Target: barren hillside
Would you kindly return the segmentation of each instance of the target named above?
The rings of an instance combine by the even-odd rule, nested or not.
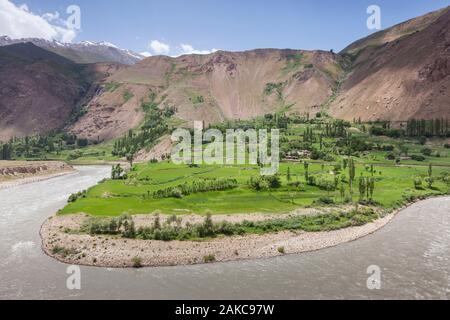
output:
[[[109,89],[105,87],[102,93],[93,99],[85,116],[70,129],[75,134],[91,138],[98,136],[103,140],[122,134],[132,127],[137,126],[142,118],[141,103],[149,101],[151,97],[161,105],[177,106],[178,112],[177,117],[186,120],[202,120],[209,123],[230,119],[245,119],[281,110],[300,113],[320,111],[321,105],[325,103],[332,94],[338,80],[342,76],[346,61],[338,55],[329,52],[264,49],[251,51],[237,53],[220,51],[209,55],[188,55],[175,58],[160,56],[148,58],[134,65],[120,70],[109,78]]]
[[[330,108],[330,112],[333,116],[350,120],[354,118],[360,118],[364,120],[374,120],[378,119],[391,120],[407,120],[411,118],[450,118],[450,9],[438,11],[439,16],[425,27],[402,37],[370,49],[370,55],[362,59],[357,59],[352,72],[343,86],[340,94]],[[418,22],[423,22],[424,18],[417,18]],[[436,17],[436,14],[431,14],[426,17]],[[423,23],[416,24],[422,27]],[[395,33],[387,31],[386,34]],[[411,20],[407,25],[412,25]]]

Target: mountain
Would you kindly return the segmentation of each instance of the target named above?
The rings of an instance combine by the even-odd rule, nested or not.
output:
[[[83,64],[105,62],[113,62],[127,65],[131,65],[143,59],[145,57],[129,50],[121,49],[112,44],[105,42],[100,42],[100,43],[85,41],[78,43],[63,43],[56,41],[50,41],[42,39],[33,38],[25,39],[12,39],[6,36],[0,37],[0,46],[22,43],[32,43],[42,48],[67,58],[77,63]]]
[[[13,45],[0,47],[0,140],[6,140],[12,137],[30,135],[47,132],[54,129],[62,128],[77,111],[77,108],[92,96],[95,88],[94,83],[106,73],[97,65],[78,65],[70,60],[36,46],[31,43],[21,43]]]
[[[338,96],[330,106],[330,114],[335,117],[347,119],[360,118],[364,120],[388,120],[403,121],[413,118],[425,119],[440,118],[450,118],[450,7],[443,9],[409,21],[377,34],[354,43],[344,50],[343,56],[350,56],[353,61],[352,71],[342,85]]]
[[[245,119],[278,111],[294,114],[308,114],[312,117],[324,111],[337,118],[347,119],[404,121],[413,118],[429,119],[436,118],[450,118],[450,6],[441,10],[410,20],[357,41],[338,54],[326,51],[260,49],[243,52],[218,51],[208,55],[186,55],[178,57],[155,56],[140,60],[136,55],[134,64],[98,63],[86,65],[73,62],[89,62],[103,60],[107,58],[90,57],[86,48],[104,48],[108,51],[120,50],[107,44],[82,43],[73,45],[37,40],[38,46],[28,43],[0,48],[0,138],[48,131],[52,128],[62,128],[81,137],[105,140],[117,137],[140,125],[145,117],[142,103],[177,107],[177,124],[200,119],[207,124],[230,119]],[[135,54],[126,52],[129,57]]]
[[[342,57],[331,52],[291,50],[260,49],[244,52],[227,52],[221,51],[206,55],[187,55],[175,58],[163,56],[150,57],[117,72],[106,80],[114,90],[105,90],[91,101],[86,114],[69,130],[75,134],[89,138],[100,136],[101,139],[108,139],[126,132],[132,126],[137,126],[143,117],[141,102],[150,102],[150,96],[161,106],[167,105],[174,106],[178,109],[177,117],[187,121],[200,120],[210,123],[231,119],[246,119],[280,110],[299,113],[311,112],[315,114],[321,110],[321,106],[327,102],[348,63]],[[133,98],[124,99],[127,94]]]

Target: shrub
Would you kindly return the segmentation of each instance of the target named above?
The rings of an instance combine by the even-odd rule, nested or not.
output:
[[[285,248],[283,247],[278,247],[277,250],[280,254],[285,254]]]
[[[134,257],[132,258],[133,268],[141,268],[142,266],[142,259],[139,257]]]
[[[321,174],[319,175],[310,175],[308,178],[308,184],[312,186],[315,186],[323,190],[329,191],[333,191],[336,189],[336,185],[335,180],[332,176],[328,175]]]
[[[414,177],[414,185],[415,189],[419,190],[423,189],[422,184],[422,179],[420,177],[416,177],[415,179]]]
[[[203,192],[215,191],[230,190],[235,188],[239,185],[236,179],[229,179],[221,178],[219,179],[204,180],[195,181],[190,184],[186,183],[176,186],[158,190],[153,193],[153,198],[159,199],[166,198],[182,198],[183,196],[187,196],[191,194]]]
[[[351,222],[353,226],[361,226],[370,222],[374,220],[369,217],[361,214],[356,214],[351,218]]]
[[[271,176],[266,176],[264,177],[268,183],[269,184],[269,188],[275,189],[281,187],[281,181],[279,176],[277,175],[273,175]]]
[[[427,138],[422,136],[422,137],[419,138],[419,142],[421,145],[425,145],[427,141]]]
[[[278,175],[274,175],[272,176],[264,176],[256,178],[252,177],[249,181],[249,183],[250,187],[258,191],[262,191],[270,189],[275,189],[281,187],[281,181],[279,176]]]
[[[423,148],[421,151],[422,154],[426,156],[431,156],[432,152],[433,151],[429,148]]]
[[[419,161],[425,161],[426,159],[424,156],[420,155],[412,155],[411,158],[412,160]]]
[[[388,151],[390,152],[394,151],[395,147],[392,145],[384,145],[380,148],[384,151]]]
[[[215,255],[214,254],[211,254],[204,256],[204,262],[207,263],[212,263],[216,261]]]
[[[386,134],[386,130],[384,128],[378,127],[372,127],[370,130],[371,135],[380,136],[384,135]]]
[[[88,191],[84,190],[83,191],[76,193],[70,195],[67,202],[72,203],[76,201],[80,198],[86,198],[87,194],[87,192]]]
[[[331,197],[323,196],[314,201],[314,204],[319,205],[329,205],[334,204],[334,200]]]
[[[391,152],[387,154],[386,157],[387,160],[394,160],[396,159],[396,155],[392,152]]]

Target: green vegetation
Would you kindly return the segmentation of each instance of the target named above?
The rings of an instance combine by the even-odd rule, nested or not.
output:
[[[176,112],[175,108],[167,106],[163,109],[159,109],[157,104],[153,101],[146,104],[142,103],[142,108],[146,113],[145,120],[137,132],[130,130],[127,135],[116,140],[112,152],[113,156],[125,157],[132,159],[137,151],[145,147],[153,146],[158,139],[164,135],[169,133],[173,128],[169,125],[169,121]]]
[[[198,96],[195,96],[191,98],[190,97],[191,102],[195,105],[196,104],[200,104],[205,102],[204,97],[200,95],[196,95]]]
[[[40,135],[21,138],[14,138],[3,144],[0,141],[0,160],[59,160],[74,161],[82,158],[84,160],[111,160],[118,159],[111,155],[112,146],[112,142],[102,143],[97,139],[93,141],[89,141],[86,139],[78,138],[74,135],[58,132],[52,132],[46,135]]]
[[[356,186],[351,189],[349,184],[352,165],[341,161],[341,172],[336,164],[325,164],[318,162],[310,162],[306,171],[303,163],[282,163],[278,177],[260,177],[259,166],[180,166],[167,162],[134,165],[134,170],[129,173],[126,179],[114,180],[107,180],[88,190],[86,196],[68,204],[59,214],[67,214],[84,212],[96,216],[120,216],[125,213],[132,214],[146,214],[159,211],[163,214],[206,214],[210,212],[218,214],[252,213],[256,212],[269,213],[285,213],[300,207],[346,203],[351,201],[354,189],[358,190],[359,179],[355,179]],[[448,193],[449,188],[449,172],[447,167],[433,166],[432,171],[433,183],[420,189],[415,187],[414,181],[419,178],[423,181],[430,177],[428,167],[414,165],[410,166],[376,165],[371,168],[357,159],[354,163],[354,177],[363,177],[370,182],[364,185],[369,187],[369,196],[361,197],[363,203],[369,201],[387,209],[400,207],[413,197],[417,198]],[[201,190],[193,193],[182,191],[183,188]],[[291,176],[291,182],[287,179],[288,168]],[[209,187],[194,188],[195,184]],[[221,184],[225,185],[226,189],[218,188]],[[160,194],[171,196],[161,198]],[[304,178],[308,171],[308,180]]]
[[[267,83],[265,89],[264,88],[264,93],[266,96],[270,96],[271,95],[275,92],[276,93],[279,100],[282,100],[283,98],[283,91],[285,84],[286,83]]]
[[[216,261],[215,255],[211,254],[207,255],[204,258],[204,263],[212,263]]]
[[[124,104],[125,103],[126,103],[134,97],[134,94],[127,90],[126,90],[123,95]]]
[[[133,265],[133,268],[142,268],[142,259],[139,257],[133,257],[132,261]]]
[[[109,92],[113,92],[117,90],[117,89],[122,85],[116,82],[110,82],[105,84],[105,89]]]
[[[178,166],[166,161],[158,163],[137,164],[128,172],[117,166],[113,169],[111,180],[107,180],[92,188],[62,209],[60,214],[67,214],[84,212],[96,216],[120,216],[125,213],[132,214],[148,214],[158,211],[162,214],[177,215],[193,213],[203,215],[211,212],[218,214],[255,213],[286,213],[299,207],[316,206],[329,206],[357,202],[379,206],[390,210],[403,205],[412,199],[448,193],[449,189],[450,164],[449,149],[445,147],[446,140],[439,137],[407,137],[405,128],[394,129],[401,132],[401,138],[376,134],[380,130],[386,130],[391,124],[381,122],[364,124],[359,121],[349,122],[322,117],[310,119],[309,115],[289,117],[281,113],[248,120],[229,121],[209,126],[225,133],[227,129],[281,129],[280,153],[285,162],[281,163],[279,175],[261,178],[259,165],[226,165]],[[143,106],[148,112],[146,120],[138,133],[131,132],[114,143],[113,154],[133,160],[129,155],[143,147],[153,144],[156,138],[170,131],[168,124],[174,109],[161,109],[153,103]],[[442,134],[442,122],[437,133]]]
[[[226,236],[252,234],[261,234],[271,232],[288,231],[298,231],[315,232],[336,230],[352,226],[360,226],[378,219],[378,215],[372,208],[365,208],[351,211],[347,213],[341,212],[337,212],[312,216],[299,216],[282,219],[278,219],[254,222],[248,221],[234,224],[226,222],[213,223],[211,215],[207,214],[203,223],[191,225],[182,226],[181,222],[175,215],[168,219],[163,226],[159,221],[159,216],[155,216],[155,221],[151,227],[141,228],[135,230],[134,224],[130,216],[124,215],[117,218],[92,218],[78,231],[96,235],[119,235],[125,238],[134,238],[144,240],[153,240],[168,241],[177,240],[181,241],[190,240],[198,240],[212,238],[220,236]]]
[[[304,59],[304,55],[301,53],[297,53],[295,54],[291,54],[287,56],[287,61],[286,65],[282,70],[283,73],[286,74],[290,72],[295,71],[303,65],[302,63]]]

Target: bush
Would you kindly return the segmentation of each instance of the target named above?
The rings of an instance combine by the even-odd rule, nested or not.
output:
[[[230,190],[235,188],[239,185],[236,179],[229,179],[221,178],[219,179],[203,180],[195,181],[190,184],[187,183],[176,186],[158,190],[153,193],[153,198],[159,199],[166,198],[182,198],[183,196],[187,196],[191,194],[203,192],[216,191]]]
[[[212,263],[216,261],[215,255],[214,254],[211,254],[204,256],[204,262],[207,263]]]
[[[334,200],[331,197],[323,196],[314,201],[314,204],[319,205],[329,205],[334,204]]]
[[[330,191],[335,191],[336,189],[336,185],[335,180],[332,176],[328,175],[320,174],[322,175],[310,175],[308,178],[308,184],[312,186],[315,186],[323,190]]]
[[[426,159],[424,156],[420,155],[412,155],[411,158],[412,160],[419,161],[425,161]]]
[[[390,129],[386,131],[386,135],[389,137],[394,138],[399,138],[404,134],[404,130],[398,129]]]
[[[279,176],[277,175],[273,175],[271,176],[266,176],[264,177],[268,183],[269,184],[269,188],[274,189],[281,187],[281,181]]]
[[[431,156],[432,152],[433,151],[429,148],[423,148],[421,151],[422,154],[426,156]]]
[[[257,191],[262,191],[270,189],[275,189],[281,187],[281,181],[279,176],[278,175],[274,175],[272,176],[264,176],[256,178],[252,177],[249,181],[248,183],[250,187]]]
[[[283,247],[278,247],[277,250],[280,254],[285,254],[285,248]]]
[[[396,159],[396,155],[393,153],[391,152],[387,154],[386,157],[387,160],[394,160]]]
[[[84,190],[83,191],[76,193],[70,195],[68,199],[68,203],[72,203],[77,201],[80,198],[86,198],[87,194],[87,192],[88,191]]]
[[[421,145],[425,145],[427,141],[427,138],[425,137],[421,137],[419,138],[419,142]]]
[[[378,127],[372,127],[370,130],[371,135],[380,136],[384,135],[386,134],[386,130],[384,128]]]
[[[414,177],[414,185],[415,189],[419,190],[423,189],[422,184],[422,179],[420,177],[416,177],[415,179]]]
[[[380,148],[384,151],[388,151],[391,152],[395,150],[395,147],[392,145],[384,145]]]
[[[139,257],[134,257],[132,258],[133,268],[141,268],[142,266],[142,259]]]

